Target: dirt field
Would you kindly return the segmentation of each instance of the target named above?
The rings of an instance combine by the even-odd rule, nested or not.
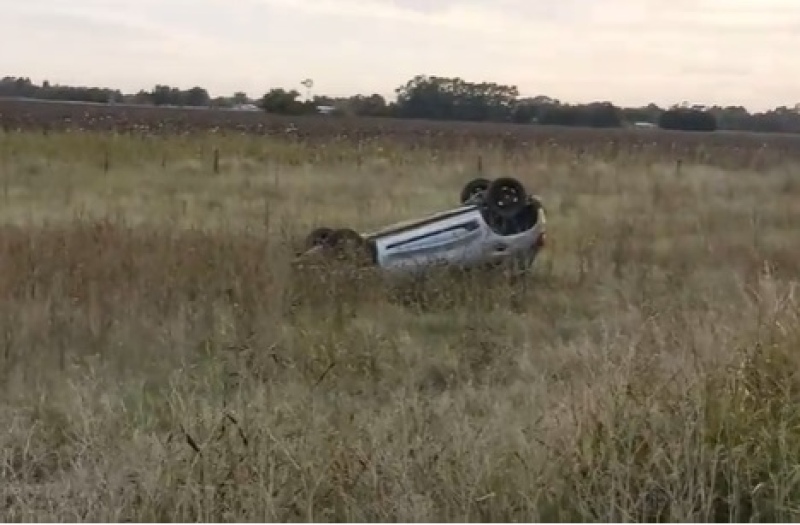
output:
[[[741,133],[734,132],[694,133],[636,129],[591,130],[566,127],[479,123],[463,123],[376,118],[342,118],[323,116],[290,117],[243,111],[92,105],[76,103],[40,102],[0,99],[0,127],[5,130],[31,130],[35,131],[80,130],[123,133],[135,135],[167,135],[211,132],[219,135],[246,134],[311,145],[348,143],[361,146],[376,145],[391,148],[401,144],[407,147],[444,150],[498,148],[508,154],[515,153],[530,154],[532,148],[570,153],[578,155],[601,152],[605,159],[634,155],[662,159],[666,157],[731,169],[747,165],[757,169],[784,164],[788,159],[800,160],[800,135]]]
[[[800,490],[795,468],[800,455],[797,365],[800,177],[796,162],[787,152],[772,156],[731,143],[706,147],[706,163],[687,157],[679,167],[671,149],[608,149],[600,132],[565,136],[568,145],[543,143],[510,149],[490,141],[478,147],[481,130],[449,148],[390,138],[358,147],[329,138],[311,144],[236,133],[162,136],[49,131],[2,134],[0,138],[0,377],[3,389],[0,482],[4,520],[500,521],[587,520],[795,521]],[[290,271],[291,245],[316,224],[370,228],[454,205],[462,184],[474,176],[479,156],[487,176],[515,175],[541,196],[548,212],[549,245],[530,277],[527,295],[499,280],[476,281],[454,277],[402,301],[367,275],[300,277]]]

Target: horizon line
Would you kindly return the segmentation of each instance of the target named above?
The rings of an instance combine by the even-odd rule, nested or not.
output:
[[[542,94],[530,95],[521,93],[516,99],[521,100],[543,97],[555,100],[564,105],[588,105],[594,103],[609,103],[621,109],[632,108],[642,108],[652,105],[662,108],[670,108],[676,106],[700,107],[709,108],[715,107],[722,108],[742,108],[751,114],[764,113],[782,108],[796,108],[800,105],[800,101],[788,103],[771,105],[760,109],[742,104],[720,103],[708,103],[684,101],[668,103],[658,102],[651,100],[645,103],[629,104],[622,104],[610,99],[596,99],[589,101],[566,101],[557,96]],[[33,76],[4,74],[0,79],[11,78],[23,78],[28,79],[34,84],[40,87],[46,82],[53,86],[90,89],[91,88],[118,91],[124,96],[131,96],[143,92],[147,93],[158,85],[166,86],[184,91],[196,88],[205,89],[211,99],[229,97],[238,92],[244,92],[250,100],[259,100],[263,95],[253,97],[244,90],[235,90],[227,94],[213,92],[208,88],[198,85],[186,87],[165,82],[159,82],[148,88],[141,87],[130,90],[122,88],[99,85],[77,84],[66,82],[54,81],[49,78],[43,78],[38,83]],[[311,100],[315,97],[342,98],[361,96],[381,95],[387,103],[398,100],[396,94],[388,95],[378,91],[341,94],[312,93],[310,99],[305,96],[309,90],[303,88],[301,79],[296,87],[274,86],[264,89],[264,95],[273,89],[296,90],[304,100]],[[492,82],[491,80],[470,80],[464,77],[421,73],[397,85],[400,87],[417,76],[445,78],[459,78],[471,83]],[[515,84],[504,84],[500,82],[494,82],[500,85],[520,88]]]

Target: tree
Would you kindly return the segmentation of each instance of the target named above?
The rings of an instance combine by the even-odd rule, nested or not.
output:
[[[375,117],[382,116],[389,116],[390,113],[389,108],[384,97],[378,94],[373,94],[368,96],[357,95],[348,99],[345,104],[348,110],[354,114],[360,116],[371,116]]]
[[[408,118],[449,119],[453,118],[454,106],[453,93],[449,85],[448,79],[418,75],[409,81],[403,86],[396,89],[398,112],[398,116]]]
[[[180,101],[180,97],[176,89],[166,85],[157,85],[150,91],[150,97],[154,105],[158,106],[165,105],[178,105]]]
[[[152,92],[148,92],[143,90],[140,90],[135,94],[128,97],[128,102],[134,104],[154,104],[154,101],[152,97]]]
[[[274,88],[264,95],[261,100],[261,106],[266,112],[270,113],[290,115],[300,115],[306,113],[310,113],[315,111],[315,105],[311,102],[302,102],[296,99],[301,95],[297,90],[286,91],[284,88]]]
[[[708,132],[717,130],[717,120],[711,112],[702,110],[683,107],[674,107],[662,113],[657,124],[663,129],[690,131],[701,131]]]
[[[396,90],[397,96],[397,116],[408,118],[419,118],[479,121],[497,121],[510,120],[519,94],[517,87],[488,82],[475,83],[459,78],[418,75]]]
[[[198,87],[194,87],[190,89],[182,96],[184,105],[196,107],[208,106],[210,104],[211,98],[208,92],[204,88]]]
[[[301,102],[296,90],[273,89],[263,96],[259,104],[268,112],[288,114],[316,113],[316,106],[335,106],[334,114],[349,114],[363,116],[483,121],[512,121],[516,123],[592,127],[613,127],[641,122],[654,123],[665,129],[711,131],[716,129],[761,132],[800,133],[800,103],[781,106],[767,111],[750,113],[742,106],[705,106],[684,101],[669,108],[662,108],[652,103],[642,107],[620,108],[608,102],[594,102],[587,104],[565,104],[557,99],[542,95],[521,99],[517,87],[490,82],[473,82],[458,78],[417,75],[396,90],[397,100],[392,102],[377,94],[346,97],[314,96],[313,102]],[[147,105],[200,106],[229,107],[250,102],[245,92],[237,92],[230,96],[211,99],[206,89],[198,86],[185,90],[160,83],[151,89],[125,94],[116,89],[93,86],[77,86],[61,85],[45,80],[39,86],[27,77],[4,76],[0,80],[0,96],[51,100],[101,103],[122,102]]]
[[[621,110],[609,102],[596,102],[591,104],[581,105],[570,105],[557,103],[545,104],[536,107],[536,122],[543,125],[573,126],[582,127],[607,128],[622,127],[623,119]]]
[[[656,105],[652,103],[644,107],[622,108],[620,111],[622,119],[629,123],[645,122],[647,123],[656,124],[664,110],[660,108]]]

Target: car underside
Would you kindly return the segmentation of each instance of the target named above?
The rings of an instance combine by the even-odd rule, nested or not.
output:
[[[432,267],[449,266],[467,267],[482,266],[496,266],[505,261],[511,261],[529,266],[545,242],[545,219],[543,207],[537,198],[526,193],[523,185],[517,179],[505,177],[493,180],[478,178],[466,183],[460,194],[461,205],[452,209],[432,214],[421,218],[394,224],[374,232],[362,234],[348,228],[316,228],[307,238],[301,260],[317,255],[323,258],[338,260],[346,259],[358,264],[377,266],[387,270],[416,273]]]

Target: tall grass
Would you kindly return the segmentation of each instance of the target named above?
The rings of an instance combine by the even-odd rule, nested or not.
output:
[[[575,159],[563,152],[504,155],[502,151],[352,150],[336,144],[323,151],[246,138],[165,138],[158,141],[95,135],[4,135],[0,183],[0,377],[3,390],[0,470],[4,520],[518,521],[562,520],[781,521],[798,519],[798,294],[800,194],[796,166],[731,172],[688,163],[676,171],[675,158],[625,155],[610,163],[598,151]],[[503,279],[451,277],[402,298],[369,273],[298,275],[290,266],[295,244],[313,225],[369,228],[455,204],[461,185],[474,175],[477,156],[482,154],[487,175],[516,175],[541,196],[548,210],[549,244],[523,292]],[[213,148],[221,150],[219,174],[210,169]]]

